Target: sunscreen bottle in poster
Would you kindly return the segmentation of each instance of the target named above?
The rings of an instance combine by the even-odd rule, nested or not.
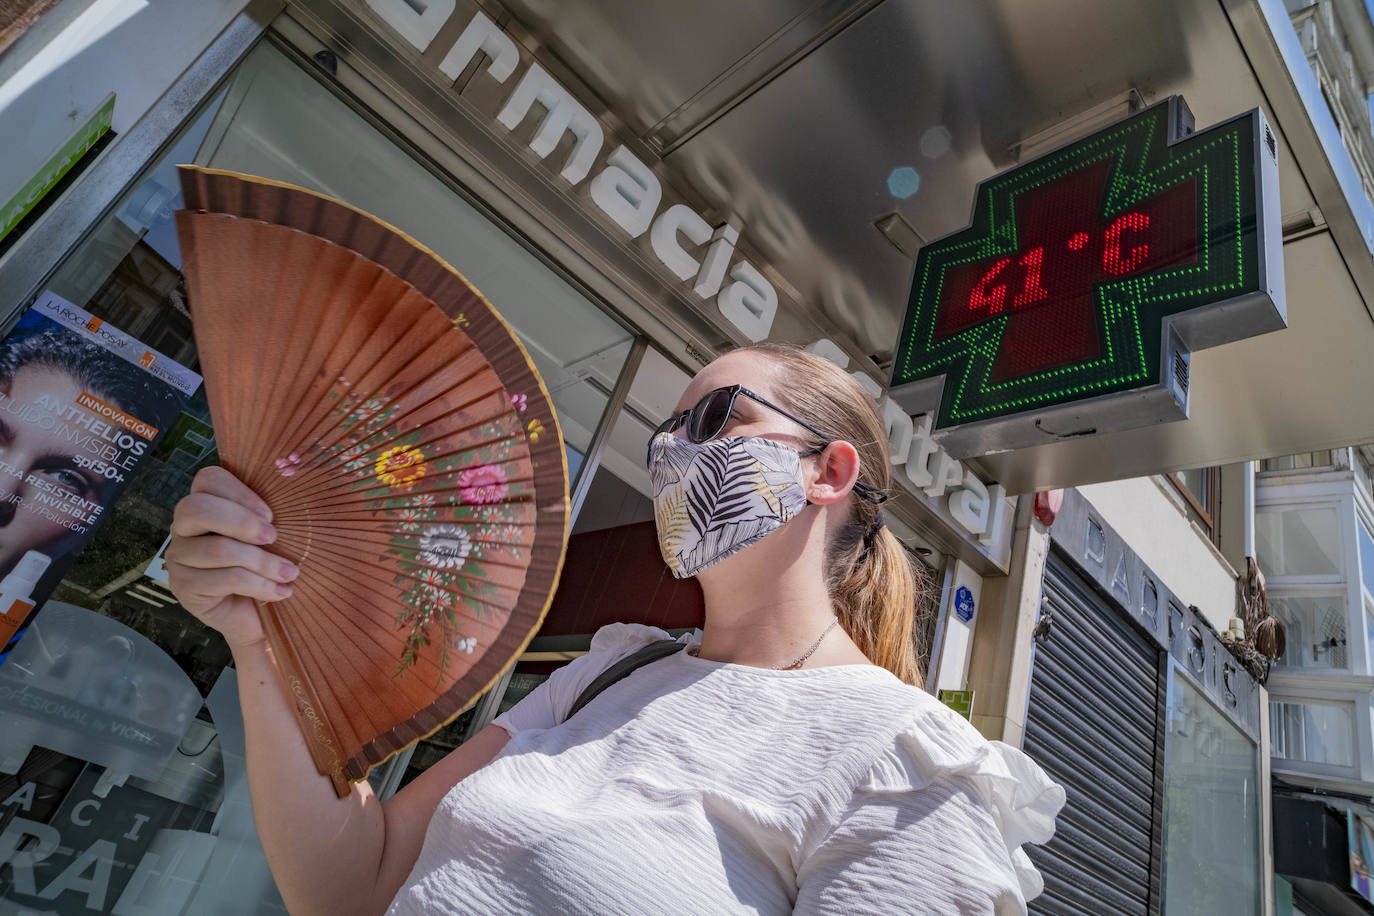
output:
[[[34,606],[31,596],[41,578],[51,564],[51,557],[38,551],[28,551],[9,574],[0,580],[0,652],[26,620]]]

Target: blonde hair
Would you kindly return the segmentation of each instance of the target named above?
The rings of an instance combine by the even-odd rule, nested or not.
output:
[[[843,629],[866,656],[907,683],[922,687],[919,659],[924,649],[919,643],[922,631],[917,625],[917,607],[926,584],[898,539],[884,525],[869,537],[880,516],[880,506],[855,494],[850,496],[850,516],[828,545],[826,580]],[[885,424],[872,397],[850,375],[829,360],[787,344],[765,343],[742,348],[768,358],[782,370],[783,382],[772,391],[779,404],[833,438],[853,444],[860,457],[859,481],[885,492],[892,482]]]

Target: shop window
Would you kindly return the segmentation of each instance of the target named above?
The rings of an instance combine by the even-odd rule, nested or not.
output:
[[[1288,576],[1315,576],[1332,577],[1340,575],[1342,566],[1340,559],[1342,544],[1337,511],[1333,506],[1293,509],[1262,509],[1256,513],[1255,526],[1257,561],[1269,579]]]
[[[1349,703],[1285,700],[1270,700],[1271,729],[1271,752],[1273,757],[1295,762],[1353,768],[1356,762],[1354,718],[1354,705]]]
[[[169,425],[72,569],[0,670],[0,912],[284,913],[253,826],[244,765],[243,727],[231,657],[223,639],[178,607],[155,563],[177,504],[199,468],[216,461],[213,429],[202,393]],[[452,261],[509,319],[548,383],[565,432],[571,470],[580,468],[631,348],[631,335],[550,266],[495,224],[267,42],[247,56],[222,93],[206,105],[54,274],[47,288],[194,370],[197,363],[172,213],[181,205],[175,166],[184,161],[265,175],[324,191],[378,214]],[[431,743],[432,761],[460,740],[476,709],[453,721]],[[386,767],[374,771],[374,786],[389,780]],[[513,691],[529,683],[511,678]]]
[[[316,79],[269,45],[261,45],[246,58],[235,78],[234,90],[244,90],[237,105],[217,120],[196,160],[197,164],[249,173],[304,186],[339,198],[403,229],[454,267],[488,299],[517,332],[550,391],[562,427],[572,475],[579,470],[632,345],[632,335],[540,257],[494,223],[453,188],[374,127]]]
[[[1284,624],[1286,639],[1285,653],[1279,660],[1280,664],[1294,667],[1326,669],[1345,669],[1349,667],[1347,645],[1347,601],[1344,593],[1311,596],[1305,595],[1270,596],[1270,611]]]
[[[1260,852],[1258,747],[1173,668],[1168,682],[1168,724],[1163,772],[1163,913],[1260,913],[1262,905]]]
[[[1190,519],[1196,522],[1214,541],[1217,533],[1215,518],[1220,502],[1220,474],[1218,468],[1201,468],[1166,474],[1167,478],[1184,502],[1186,511]]]

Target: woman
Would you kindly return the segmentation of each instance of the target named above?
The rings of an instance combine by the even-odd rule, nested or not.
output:
[[[235,653],[247,729],[249,778],[259,832],[283,897],[293,913],[840,913],[1021,913],[1042,885],[1019,844],[1048,840],[1064,793],[1018,750],[982,739],[967,722],[919,689],[913,639],[914,577],[901,546],[883,526],[880,505],[890,478],[884,429],[872,400],[842,370],[813,355],[768,345],[728,353],[699,372],[649,447],[660,543],[675,574],[698,576],[707,614],[701,642],[637,670],[569,719],[568,712],[583,688],[612,662],[667,634],[654,628],[617,623],[595,633],[590,650],[382,805],[364,783],[341,802],[315,771],[275,677],[260,625],[246,595],[271,600],[288,594],[295,567],[260,548],[274,538],[266,505],[225,472],[210,468],[178,508],[167,558],[172,588],[187,608],[224,633]]]
[[[92,431],[91,421],[103,419],[78,404],[78,395],[91,395],[157,428],[178,409],[173,392],[139,367],[62,327],[48,327],[25,336],[13,336],[0,347],[0,578],[8,574],[28,551],[37,551],[57,561],[51,578],[58,578],[66,555],[85,541],[94,522],[110,503],[118,481],[103,472],[108,457],[125,454]]]

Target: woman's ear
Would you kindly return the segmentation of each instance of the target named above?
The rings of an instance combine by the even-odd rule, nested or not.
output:
[[[814,476],[807,485],[807,500],[813,504],[826,505],[841,501],[850,493],[858,479],[860,461],[857,451],[851,443],[841,440],[832,442],[815,457]]]

